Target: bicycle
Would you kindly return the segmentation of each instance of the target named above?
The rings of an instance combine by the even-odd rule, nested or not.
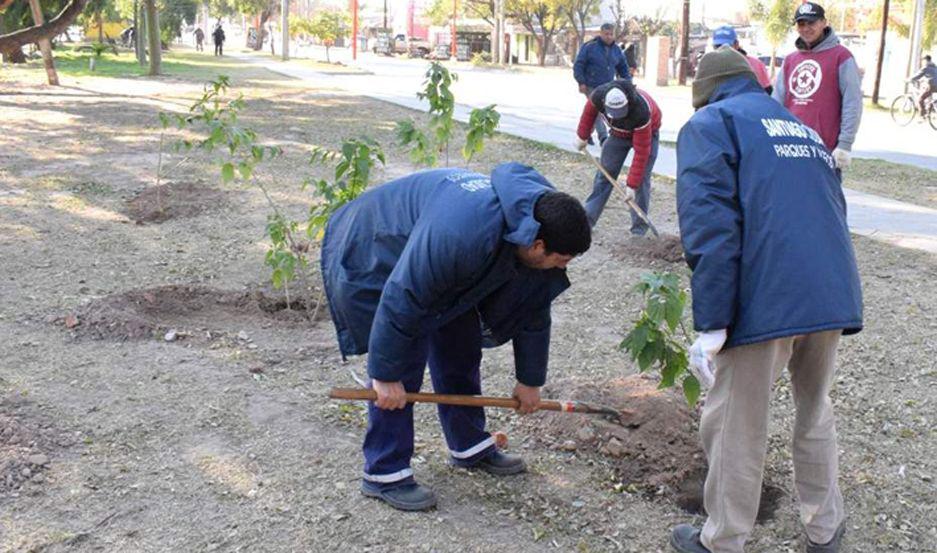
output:
[[[926,82],[917,86],[917,94],[909,93],[902,94],[893,100],[890,110],[891,117],[895,123],[901,126],[907,126],[912,122],[918,113],[935,130],[937,130],[937,95],[932,95],[925,103],[926,108],[925,113],[920,113],[918,98],[919,98],[924,86],[928,86]]]

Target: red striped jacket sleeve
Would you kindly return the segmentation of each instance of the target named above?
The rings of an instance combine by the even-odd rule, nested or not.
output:
[[[661,120],[661,113],[659,108],[650,96],[643,92],[638,91],[647,102],[650,109],[649,121],[643,126],[632,131],[632,145],[634,152],[634,156],[628,172],[626,183],[630,188],[635,189],[639,188],[643,179],[652,147],[653,133],[660,128]]]

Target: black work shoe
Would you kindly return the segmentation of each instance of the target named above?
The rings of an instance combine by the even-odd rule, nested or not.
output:
[[[677,551],[681,553],[711,553],[709,549],[702,545],[700,538],[701,531],[698,529],[688,524],[680,524],[673,528],[670,540],[671,546]]]
[[[808,537],[806,548],[806,553],[838,553],[845,530],[845,521],[843,521],[837,529],[832,539],[827,544],[814,544]]]
[[[397,509],[405,511],[426,511],[436,506],[437,499],[434,492],[430,489],[413,482],[394,487],[384,487],[366,480],[362,481],[361,492],[365,496],[379,499]]]
[[[492,453],[474,463],[470,463],[450,456],[450,464],[457,467],[483,470],[494,475],[511,475],[521,473],[526,471],[526,464],[520,456],[503,453],[495,449]]]

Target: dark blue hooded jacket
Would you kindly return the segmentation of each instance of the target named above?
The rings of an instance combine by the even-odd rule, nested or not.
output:
[[[688,264],[693,271],[692,280],[694,327],[699,331],[728,329],[727,347],[826,330],[843,329],[845,334],[857,332],[862,328],[862,303],[860,281],[846,218],[846,206],[839,178],[834,170],[832,158],[819,136],[771,98],[749,77],[736,77],[717,86],[708,105],[696,112],[678,134],[677,204],[681,236]]]
[[[598,35],[592,40],[583,44],[574,63],[574,78],[578,83],[586,85],[590,90],[616,79],[616,73],[622,79],[630,80],[631,78],[626,59],[620,47],[616,44],[606,45]]]
[[[517,381],[534,387],[545,383],[550,331],[550,302],[570,285],[564,269],[536,270],[523,266],[516,256],[516,246],[531,246],[540,228],[532,213],[539,196],[555,188],[533,169],[514,162],[498,166],[490,177],[460,169],[429,170],[402,177],[368,191],[336,212],[330,219],[323,241],[321,262],[326,292],[342,355],[368,354],[368,375],[382,381],[397,381],[413,371],[422,371],[426,334],[471,309],[478,309],[482,325],[483,345],[490,348],[513,340]]]

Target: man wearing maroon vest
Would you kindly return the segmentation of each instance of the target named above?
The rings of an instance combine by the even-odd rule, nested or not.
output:
[[[861,77],[855,60],[850,51],[840,44],[839,39],[827,23],[823,7],[813,2],[804,2],[795,13],[795,22],[799,36],[796,42],[797,51],[787,56],[777,77],[772,95],[799,119],[818,133],[832,154],[838,169],[844,169],[850,162],[850,152],[858,130],[862,113]]]

